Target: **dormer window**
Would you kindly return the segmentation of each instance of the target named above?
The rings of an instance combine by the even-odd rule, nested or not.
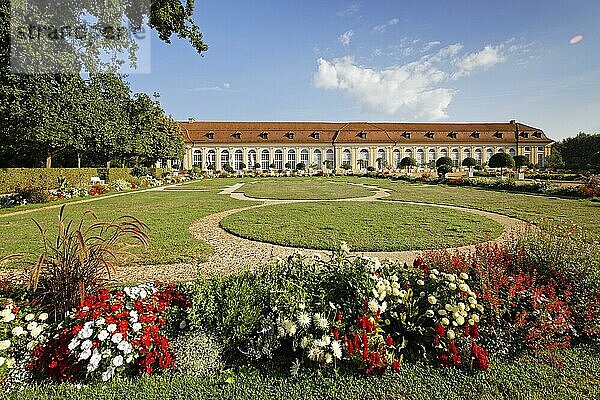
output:
[[[402,134],[403,137],[407,139],[410,139],[411,135],[411,133],[407,131],[404,131]]]
[[[259,135],[259,137],[263,139],[264,140],[268,139],[268,133],[266,132],[261,132]]]
[[[521,132],[519,136],[524,137],[522,138],[527,138],[529,137],[529,133],[524,131],[522,132]]]
[[[205,136],[210,140],[213,140],[214,138],[214,133],[213,131],[209,131]]]
[[[357,136],[361,138],[362,139],[366,139],[367,135],[368,134],[364,131],[359,131],[361,132],[358,132]]]
[[[475,131],[471,133],[471,137],[478,139],[480,138],[480,132],[476,131]]]
[[[501,139],[503,136],[503,132],[497,131],[496,131],[493,136],[499,139]]]
[[[239,132],[234,132],[231,136],[236,139],[241,139],[241,133]]]
[[[289,139],[292,140],[294,137],[294,133],[290,131],[288,131],[284,136]]]
[[[456,139],[457,137],[457,132],[451,131],[453,132],[449,132],[448,137],[453,138],[451,139]]]
[[[429,131],[425,133],[425,136],[431,139],[435,138],[434,137],[434,132],[430,131]]]
[[[320,133],[316,131],[315,131],[313,132],[312,132],[310,136],[314,139],[317,140],[319,139],[320,135]]]
[[[539,131],[534,131],[532,135],[537,138],[541,138],[542,137],[542,133]]]

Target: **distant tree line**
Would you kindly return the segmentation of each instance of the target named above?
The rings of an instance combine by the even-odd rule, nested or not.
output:
[[[548,166],[555,169],[584,170],[593,170],[600,171],[600,134],[588,134],[581,132],[576,136],[567,138],[553,145],[552,155],[548,157],[547,162]]]
[[[160,160],[179,158],[183,156],[183,143],[180,130],[176,122],[164,113],[157,99],[142,93],[132,94],[128,85],[121,76],[109,73],[92,75],[87,78],[76,75],[59,74],[45,75],[2,75],[0,83],[0,167],[20,167],[61,166],[65,167],[100,166],[112,161],[122,165],[151,165]]]

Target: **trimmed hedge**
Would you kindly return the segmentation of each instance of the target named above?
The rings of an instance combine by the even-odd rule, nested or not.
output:
[[[108,175],[105,168],[20,168],[5,168],[0,170],[0,194],[13,193],[16,189],[28,186],[45,189],[53,189],[57,187],[57,177],[64,176],[72,187],[90,183],[90,177],[99,176],[107,181],[119,179],[131,180],[130,168],[110,168]]]

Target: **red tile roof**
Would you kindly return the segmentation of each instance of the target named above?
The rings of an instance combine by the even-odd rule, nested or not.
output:
[[[502,143],[507,144],[516,142],[518,126],[518,143],[552,143],[541,129],[517,122],[503,123],[396,123],[362,122],[335,123],[323,122],[214,122],[192,121],[179,123],[184,135],[184,141],[188,143],[225,143],[229,144],[240,143],[303,143],[334,143],[358,144],[363,143],[414,144],[441,143],[445,144]]]

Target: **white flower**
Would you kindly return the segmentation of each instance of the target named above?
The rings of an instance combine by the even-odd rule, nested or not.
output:
[[[4,365],[4,364],[6,360],[6,358],[1,356],[0,357],[0,366]]]
[[[469,278],[469,276],[465,273],[464,272],[460,274],[460,278],[464,280],[468,280]]]
[[[429,298],[427,299],[429,303],[433,305],[437,303],[437,300],[435,296],[431,295],[427,297]]]
[[[472,318],[475,322],[479,322],[480,319],[478,314],[472,314]]]
[[[446,310],[442,309],[438,310],[438,315],[443,316],[447,315],[447,314]]]
[[[417,285],[423,286],[425,284],[423,280],[420,279],[416,281]]]
[[[12,334],[15,336],[20,336],[27,333],[26,332],[21,326],[15,326],[12,330]]]
[[[449,321],[448,318],[445,317],[441,319],[441,324],[446,326],[449,325]]]
[[[48,314],[44,312],[45,313],[41,313],[38,318],[41,321],[46,321],[48,318]]]
[[[450,328],[447,332],[447,337],[451,340],[455,339],[456,336],[454,331],[451,329]]]
[[[460,315],[455,318],[455,319],[458,325],[463,325],[465,321],[464,317]]]
[[[435,275],[439,275],[439,271],[437,269],[433,269],[432,271],[431,269],[431,273],[433,273]]]
[[[105,319],[103,318],[99,318],[99,319],[95,321],[95,325],[98,326],[104,325],[105,323]]]
[[[37,345],[38,344],[37,341],[33,340],[29,342],[28,342],[26,346],[26,347],[28,351],[32,351]]]
[[[123,365],[123,361],[124,361],[122,356],[121,355],[117,355],[113,360],[112,363],[115,367],[119,367],[119,366]]]
[[[327,335],[324,335],[321,340],[324,345],[323,347],[325,346],[329,346],[331,342],[331,337]]]
[[[467,292],[469,289],[468,285],[464,283],[463,283],[459,285],[459,289],[464,292]]]
[[[128,354],[132,352],[132,347],[130,343],[124,340],[118,344],[117,348],[125,354]]]
[[[453,282],[454,282],[456,278],[454,274],[447,274],[446,277],[448,281]]]
[[[83,350],[88,350],[92,348],[92,341],[88,339],[82,342],[80,348]]]
[[[13,305],[9,304],[1,311],[0,312],[0,317],[4,318],[5,317],[12,313],[12,306]]]
[[[16,362],[14,358],[8,358],[6,361],[6,365],[8,369],[12,369],[15,366]]]
[[[371,312],[375,314],[379,309],[380,308],[379,304],[376,299],[371,299],[368,303],[368,307]]]
[[[89,365],[93,365],[94,366],[93,370],[95,370],[98,366],[100,362],[102,359],[102,355],[95,350],[94,351],[89,361]],[[89,371],[89,367],[88,365],[88,369]]]
[[[326,330],[328,328],[329,324],[326,318],[324,318],[320,313],[319,315],[318,313],[314,315],[313,319],[316,326],[322,330]]]
[[[137,332],[142,329],[142,324],[138,322],[137,322],[132,325],[132,329],[136,332]]]
[[[85,327],[79,333],[77,337],[80,339],[86,339],[92,336],[93,331],[91,328]]]
[[[103,329],[98,335],[98,339],[101,341],[104,341],[109,335],[108,331]]]
[[[131,310],[129,314],[130,318],[133,318],[137,319],[138,317],[138,312],[135,310]]]
[[[101,376],[102,381],[107,381],[111,379],[112,377],[112,371],[113,370],[109,369],[108,370],[102,373]]]
[[[340,250],[345,253],[349,253],[350,252],[350,248],[346,242],[345,241],[341,241],[340,244]]]
[[[75,338],[72,339],[68,346],[68,349],[72,351],[79,346],[79,341],[76,336]]]
[[[457,286],[455,283],[449,283],[449,285],[448,286],[450,290],[456,290]]]
[[[425,314],[426,316],[430,318],[434,316],[435,314],[433,310],[427,310]],[[441,309],[440,311],[442,311]]]
[[[27,327],[27,330],[31,331],[37,327],[38,326],[37,322],[33,321],[31,322],[29,322],[26,327]]]
[[[116,333],[112,335],[111,341],[116,344],[120,343],[123,339],[123,335],[119,332]]]
[[[8,340],[4,340],[0,341],[0,350],[4,350],[8,349],[11,345],[11,341],[7,339]]]
[[[482,305],[478,304],[477,303],[476,308],[479,312],[483,312],[484,308]]]
[[[130,364],[131,363],[132,363],[135,358],[133,355],[129,355],[126,359],[126,363]]]
[[[325,359],[325,363],[327,364],[331,364],[333,362],[333,358],[331,354],[327,353],[324,358]]]
[[[35,319],[35,315],[31,313],[30,313],[26,315],[24,319],[26,320],[24,321],[33,321]]]
[[[331,346],[334,358],[341,359],[342,357],[342,347],[339,341],[335,340],[331,343]]]
[[[297,320],[299,325],[304,328],[309,326],[311,321],[310,317],[307,313],[303,312],[299,314]]]
[[[473,305],[477,304],[477,300],[474,297],[470,296],[471,297],[467,297],[469,298],[467,299],[470,304]]]
[[[4,317],[2,321],[7,323],[12,322],[15,318],[15,314],[14,314],[11,312],[10,312],[5,316]]]
[[[106,329],[107,331],[111,333],[115,332],[117,328],[116,324],[109,324]]]
[[[299,303],[299,304],[298,306],[300,310],[304,310],[305,308],[305,304],[303,303]]]
[[[91,350],[87,349],[88,350],[84,350],[79,356],[79,360],[87,360],[91,355]]]
[[[303,348],[306,348],[308,346],[309,342],[309,341],[308,337],[304,336],[301,340],[300,342],[300,346]]]
[[[322,349],[313,346],[309,351],[308,356],[310,360],[315,361],[319,361],[322,359],[323,355],[324,354]]]

